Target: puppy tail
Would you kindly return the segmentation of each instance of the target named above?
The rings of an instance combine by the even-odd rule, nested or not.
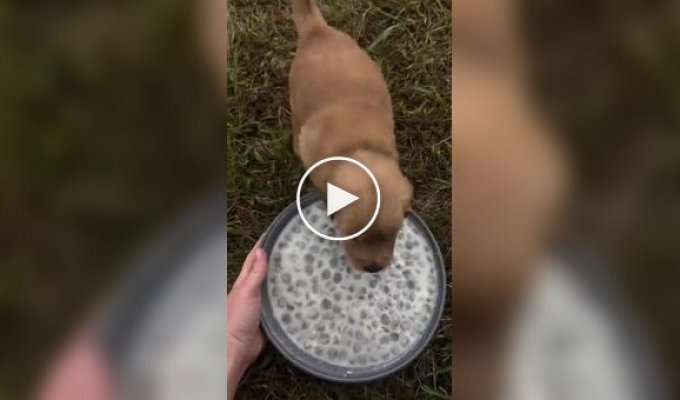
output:
[[[292,0],[293,18],[299,36],[302,37],[306,35],[316,28],[326,26],[326,23],[316,3],[316,0]]]

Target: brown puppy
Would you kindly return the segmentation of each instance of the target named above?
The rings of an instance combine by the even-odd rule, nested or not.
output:
[[[348,258],[355,267],[371,272],[376,272],[386,267],[391,260],[396,236],[410,207],[412,186],[400,170],[393,129],[392,106],[387,86],[379,68],[351,37],[327,25],[314,0],[293,0],[293,16],[298,34],[297,51],[290,72],[290,100],[293,117],[293,149],[307,169],[321,159],[333,156],[347,156],[364,164],[375,176],[381,189],[381,206],[377,219],[368,231],[357,238],[343,242]],[[333,162],[322,165],[311,174],[312,183],[324,195],[327,181],[357,195],[361,200],[333,214],[335,223],[342,235],[350,235],[360,230],[371,219],[376,201],[375,191],[369,177],[359,168],[345,162]]]

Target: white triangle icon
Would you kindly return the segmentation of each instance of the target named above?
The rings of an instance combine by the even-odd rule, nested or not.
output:
[[[327,196],[326,200],[327,208],[327,216],[329,216],[360,199],[356,196],[332,184],[327,182]]]

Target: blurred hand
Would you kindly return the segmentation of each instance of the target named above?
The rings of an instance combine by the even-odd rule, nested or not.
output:
[[[265,252],[260,248],[258,242],[248,255],[241,269],[240,273],[227,297],[227,343],[228,373],[234,372],[239,375],[254,361],[261,351],[265,343],[265,339],[260,327],[261,304],[262,304],[261,290],[267,271],[267,261]]]
[[[94,330],[90,325],[79,332],[64,348],[57,357],[40,389],[37,400],[110,400],[114,398],[111,374],[101,349],[96,343]]]

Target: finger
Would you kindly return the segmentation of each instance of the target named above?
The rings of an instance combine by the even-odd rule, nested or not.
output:
[[[257,248],[261,248],[262,246],[262,245],[264,234],[262,234],[258,239],[254,246],[252,250],[255,250]]]
[[[266,252],[265,254],[264,250],[258,247],[254,252],[254,261],[251,268],[250,272],[246,278],[244,282],[244,286],[251,290],[256,290],[258,293],[261,289],[261,286],[266,276],[268,266]]]
[[[243,264],[239,275],[236,280],[232,286],[232,289],[242,285],[242,282],[245,281],[247,276],[250,272],[252,268],[254,260],[254,253],[257,248],[259,248],[262,242],[264,236],[262,234],[254,246],[250,251],[247,256]]]
[[[248,254],[243,264],[238,277],[237,278],[232,287],[232,290],[242,285],[249,273],[252,268],[253,263],[255,259],[255,251],[254,253],[255,248],[253,248]]]

